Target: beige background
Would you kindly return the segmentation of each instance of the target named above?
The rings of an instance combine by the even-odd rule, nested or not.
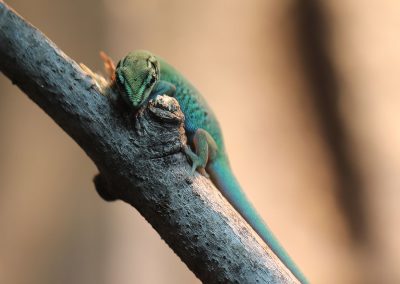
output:
[[[400,199],[400,139],[399,124],[400,84],[397,78],[400,70],[400,39],[398,35],[400,20],[400,4],[393,0],[360,2],[355,0],[323,1],[322,9],[330,32],[315,35],[326,39],[325,51],[338,82],[334,91],[337,98],[342,128],[346,135],[346,156],[360,179],[359,188],[344,186],[335,163],[336,157],[325,137],[326,130],[313,94],[317,82],[307,75],[309,61],[301,51],[301,42],[313,30],[300,32],[297,17],[304,7],[317,2],[312,0],[258,1],[164,1],[160,0],[140,1],[117,0],[85,1],[39,0],[35,1],[9,0],[9,4],[46,34],[72,58],[96,70],[103,68],[97,51],[104,50],[117,60],[133,49],[148,49],[165,58],[185,74],[204,95],[216,113],[222,126],[232,166],[247,194],[294,260],[313,283],[400,283],[400,246],[399,241]],[[83,152],[55,123],[4,77],[0,77],[0,283],[200,283],[136,210],[121,202],[106,203],[97,196],[91,180],[97,169]],[[359,191],[366,225],[361,237],[355,236],[348,220],[349,216],[337,194],[339,188]]]

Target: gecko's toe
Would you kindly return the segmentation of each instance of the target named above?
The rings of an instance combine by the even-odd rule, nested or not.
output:
[[[191,171],[191,175],[194,175],[195,172],[197,167],[196,163],[193,163],[192,166]]]
[[[201,167],[199,167],[198,170],[199,173],[205,177],[208,178],[210,177],[208,173],[206,172],[205,168]]]

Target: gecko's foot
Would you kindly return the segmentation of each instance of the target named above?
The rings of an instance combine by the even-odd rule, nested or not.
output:
[[[205,168],[199,168],[201,167],[197,168],[197,171],[202,175],[207,178],[210,178],[209,174],[206,172]]]
[[[188,145],[184,145],[184,151],[187,157],[190,161],[192,165],[191,172],[192,176],[196,170],[201,174],[206,177],[209,178],[209,176],[206,171],[205,169],[205,165],[204,161],[192,151]]]

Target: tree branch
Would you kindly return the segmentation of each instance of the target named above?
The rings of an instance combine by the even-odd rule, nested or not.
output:
[[[175,99],[162,96],[149,103],[135,118],[120,106],[116,100],[101,95],[94,82],[80,67],[39,31],[25,21],[0,0],[0,69],[77,142],[97,166],[101,174],[95,180],[96,187],[105,199],[120,199],[134,206],[157,231],[167,243],[197,276],[202,281],[210,283],[222,282],[251,283],[299,283],[296,279],[222,196],[209,180],[198,174],[192,175],[187,160],[181,150],[186,141],[183,126],[184,117]]]

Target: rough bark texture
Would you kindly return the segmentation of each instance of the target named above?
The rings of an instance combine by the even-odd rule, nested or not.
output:
[[[7,76],[50,116],[80,145],[97,166],[101,174],[95,179],[96,187],[107,200],[117,198],[132,204],[157,231],[166,242],[197,276],[201,280],[208,283],[299,283],[296,279],[222,196],[209,180],[198,174],[191,174],[189,165],[181,150],[186,141],[183,126],[184,117],[176,100],[165,96],[160,96],[141,110],[136,118],[120,105],[117,100],[101,95],[94,82],[74,61],[69,58],[39,31],[25,21],[0,0],[0,69]]]

